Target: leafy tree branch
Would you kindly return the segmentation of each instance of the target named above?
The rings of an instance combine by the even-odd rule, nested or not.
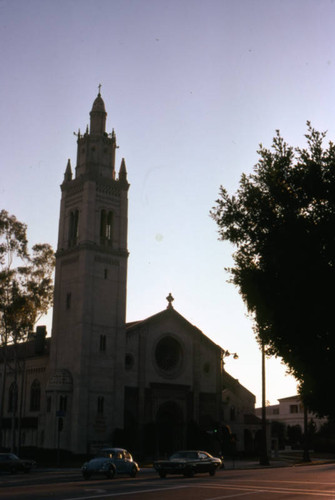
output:
[[[335,415],[335,403],[329,398],[327,390],[334,371],[335,361],[335,330],[333,317],[335,262],[335,147],[331,141],[326,149],[322,144],[327,134],[318,132],[307,122],[307,147],[303,149],[290,147],[277,131],[270,150],[260,145],[258,152],[259,160],[250,175],[242,175],[237,192],[231,197],[222,185],[218,199],[210,214],[217,224],[220,239],[230,241],[235,247],[233,267],[229,269],[230,281],[237,287],[254,321],[256,335],[259,342],[265,344],[268,354],[282,357],[289,370],[299,381],[301,395],[311,409],[323,415]]]

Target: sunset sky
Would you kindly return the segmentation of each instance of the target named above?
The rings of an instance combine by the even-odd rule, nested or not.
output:
[[[165,308],[170,291],[174,297],[174,308],[215,342],[240,356],[238,360],[227,358],[226,369],[261,400],[261,357],[244,304],[236,289],[229,283],[226,268],[232,265],[232,245],[218,241],[217,228],[209,213],[217,198],[221,183],[232,195],[236,191],[242,173],[250,173],[256,163],[258,144],[270,147],[277,128],[291,146],[304,146],[307,119],[320,131],[328,130],[327,140],[335,140],[335,1],[329,0],[0,0],[0,111],[1,207],[28,224],[29,243],[50,242],[56,250],[60,197],[60,186],[69,157],[74,168],[76,160],[76,138],[72,132],[85,131],[91,108],[100,84],[107,111],[107,132],[115,131],[118,141],[117,164],[125,157],[129,183],[129,252],[127,321],[143,319]],[[278,360],[268,360],[267,365],[267,398],[271,403],[296,393],[296,384]],[[50,314],[46,321],[50,333]]]

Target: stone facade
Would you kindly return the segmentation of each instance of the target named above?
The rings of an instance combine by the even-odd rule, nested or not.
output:
[[[107,112],[99,92],[90,114],[90,129],[77,134],[77,161],[74,175],[69,159],[61,188],[62,193],[56,262],[52,334],[50,340],[40,328],[26,343],[19,346],[21,363],[17,379],[18,393],[22,394],[15,417],[20,416],[20,429],[13,433],[13,409],[11,405],[10,387],[13,382],[9,371],[0,361],[0,374],[4,405],[2,411],[2,446],[29,445],[51,449],[61,448],[77,453],[92,453],[103,444],[120,444],[140,453],[158,456],[185,446],[200,446],[221,453],[225,434],[235,434],[238,449],[244,449],[246,438],[251,449],[258,421],[254,415],[255,397],[224,371],[224,350],[214,343],[173,308],[171,294],[167,297],[168,307],[150,318],[126,324],[128,182],[125,162],[123,158],[117,173],[115,165],[116,139],[114,130],[109,134],[105,129]]]
[[[63,180],[55,279],[54,306],[50,360],[50,381],[61,371],[67,370],[72,376],[72,390],[63,395],[66,399],[66,415],[63,432],[65,443],[70,443],[70,449],[79,452],[86,452],[88,444],[101,438],[105,440],[109,438],[109,428],[123,428],[124,387],[124,363],[125,339],[126,289],[127,275],[127,234],[128,184],[125,163],[123,159],[117,177],[115,167],[116,137],[114,131],[109,135],[105,130],[106,116],[105,105],[99,93],[93,104],[90,116],[90,130],[83,135],[78,132],[77,164],[74,178],[69,160]],[[49,382],[46,395],[51,401],[51,410],[47,418],[46,446],[54,447],[55,441],[52,430],[56,428],[56,413],[62,388],[52,386]],[[102,420],[108,421],[109,425],[102,424]]]
[[[221,349],[170,306],[167,309],[145,320],[127,326],[125,394],[125,428],[130,430],[136,426],[138,439],[145,438],[145,429],[155,427],[154,451],[164,452],[183,447],[187,439],[187,428],[190,422],[196,422],[203,426],[220,421],[221,409],[220,391],[222,384],[222,374],[220,368],[221,360]],[[146,446],[143,441],[139,446]]]

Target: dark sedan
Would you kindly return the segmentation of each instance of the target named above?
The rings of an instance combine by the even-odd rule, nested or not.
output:
[[[175,453],[167,460],[159,460],[154,463],[154,468],[162,479],[168,474],[183,474],[184,476],[191,477],[197,473],[209,473],[210,475],[214,475],[217,469],[221,467],[222,461],[218,458],[213,457],[208,453],[204,451],[186,450],[188,451],[179,451]]]
[[[36,467],[36,463],[32,460],[21,459],[12,453],[0,453],[0,471],[8,472],[14,474],[12,473],[23,472],[28,473],[35,465]]]

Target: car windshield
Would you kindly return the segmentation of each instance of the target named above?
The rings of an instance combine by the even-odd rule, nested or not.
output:
[[[194,451],[183,451],[173,454],[170,458],[170,460],[179,459],[179,458],[186,459],[197,459],[198,457],[198,453]]]
[[[97,457],[102,458],[107,458],[119,460],[133,461],[132,455],[126,450],[120,449],[109,449],[105,448],[107,449],[101,449],[98,453]]]
[[[21,460],[14,454],[8,453],[10,454],[0,454],[0,461],[15,460]]]
[[[103,450],[99,452],[98,457],[111,458],[115,458],[116,455],[114,450]]]

